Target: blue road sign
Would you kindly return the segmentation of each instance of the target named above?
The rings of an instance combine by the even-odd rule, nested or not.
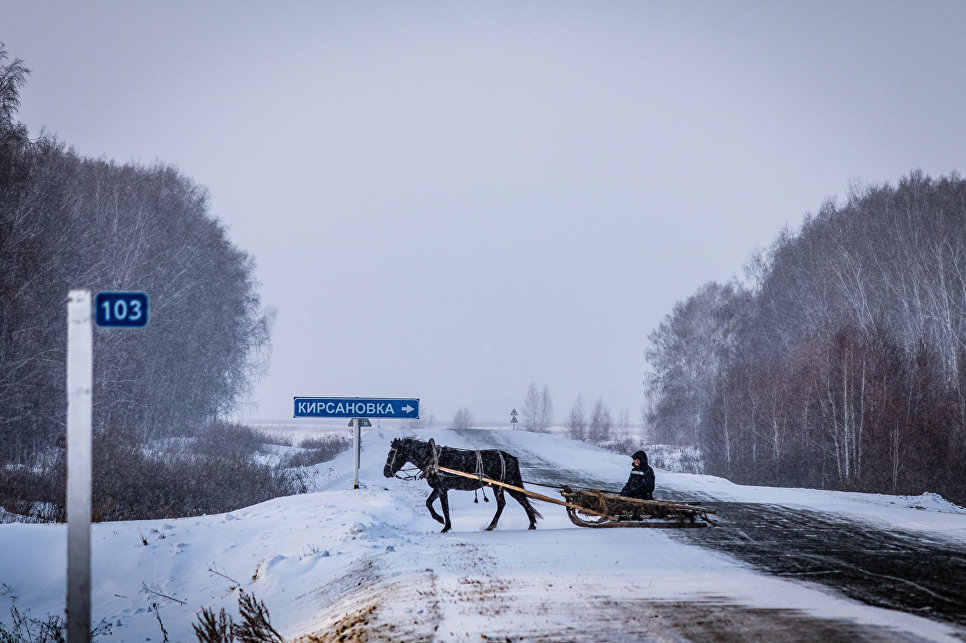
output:
[[[149,310],[147,293],[142,292],[98,292],[95,299],[95,323],[101,327],[126,328],[142,328],[148,324],[148,314]]]
[[[294,417],[341,418],[382,418],[415,419],[419,417],[419,400],[412,398],[340,398],[318,397],[294,397]]]

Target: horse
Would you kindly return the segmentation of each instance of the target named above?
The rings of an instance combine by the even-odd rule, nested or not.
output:
[[[410,462],[423,471],[421,475],[433,489],[425,504],[433,518],[444,525],[441,533],[449,532],[452,526],[449,513],[448,490],[476,490],[486,486],[492,487],[497,503],[497,510],[486,530],[494,530],[506,504],[503,487],[483,482],[482,477],[523,488],[523,483],[517,458],[511,454],[498,450],[485,450],[473,451],[436,445],[432,438],[428,442],[409,437],[393,439],[384,469],[384,477],[394,477],[406,463]],[[543,517],[530,503],[525,493],[513,489],[505,490],[522,505],[530,521],[529,529],[536,529],[536,519]],[[474,474],[477,480],[439,471],[439,466]],[[440,499],[443,512],[442,517],[435,511],[433,504],[436,498]]]

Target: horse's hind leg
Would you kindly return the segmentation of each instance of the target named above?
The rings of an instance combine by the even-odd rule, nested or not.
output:
[[[530,503],[528,497],[523,492],[512,490],[507,490],[509,494],[521,504],[525,510],[530,522],[529,530],[536,529],[536,520],[539,515]]]
[[[486,529],[487,531],[494,530],[503,511],[506,503],[505,497],[502,488],[493,486],[493,491],[497,504],[497,510],[489,525]]]
[[[441,533],[446,533],[452,528],[450,517],[447,489],[444,487],[438,491],[445,520],[444,523],[444,527],[441,531]]]
[[[433,503],[436,499],[440,497],[440,493],[438,489],[434,488],[431,494],[426,501],[426,505],[431,515],[434,519],[442,524],[445,524],[443,517],[438,514],[433,507]]]

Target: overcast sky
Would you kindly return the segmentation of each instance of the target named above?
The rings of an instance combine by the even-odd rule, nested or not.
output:
[[[169,162],[211,191],[211,212],[227,226],[232,241],[255,258],[264,303],[277,309],[271,369],[242,415],[254,418],[291,418],[293,396],[420,397],[425,414],[445,425],[463,405],[480,421],[505,422],[532,382],[548,387],[561,423],[578,395],[639,420],[647,336],[673,307],[706,281],[739,278],[751,252],[854,183],[893,182],[916,167],[933,176],[965,171],[966,155],[966,2],[566,2],[147,2],[41,2],[0,0],[0,40],[31,69],[19,116],[35,136],[44,128],[88,156],[146,163]]]

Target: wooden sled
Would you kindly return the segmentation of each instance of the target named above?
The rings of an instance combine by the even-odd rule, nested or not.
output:
[[[567,500],[567,515],[575,525],[594,528],[611,527],[684,528],[697,528],[715,524],[708,514],[715,514],[714,510],[702,507],[696,502],[675,502],[659,500],[646,500],[622,496],[616,493],[590,489],[574,490],[565,485],[560,494]]]
[[[519,491],[534,499],[564,506],[571,521],[576,525],[584,527],[703,527],[716,524],[707,514],[715,514],[713,510],[701,507],[700,503],[645,500],[621,496],[615,493],[596,490],[574,490],[564,484],[561,492],[566,502],[519,487],[474,474],[438,465],[437,470],[451,474],[479,480],[483,483]],[[596,517],[591,519],[581,518],[579,514]]]

